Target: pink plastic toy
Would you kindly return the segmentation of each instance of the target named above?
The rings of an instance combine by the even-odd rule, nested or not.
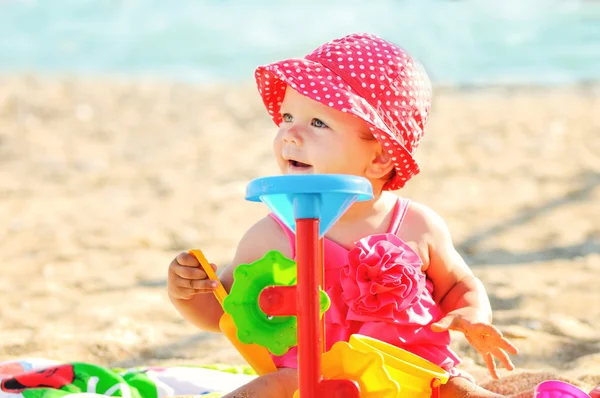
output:
[[[588,394],[574,385],[565,382],[553,380],[549,380],[540,383],[536,387],[534,393],[534,398],[591,398]]]

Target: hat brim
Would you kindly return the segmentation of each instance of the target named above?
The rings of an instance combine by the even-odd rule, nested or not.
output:
[[[324,105],[355,116],[363,120],[367,124],[373,135],[389,154],[394,164],[396,173],[385,185],[383,189],[392,190],[402,188],[409,179],[420,172],[418,164],[412,155],[405,147],[398,137],[383,120],[381,115],[362,97],[338,75],[320,63],[305,59],[289,59],[258,67],[255,73],[256,83],[266,109],[276,125],[280,125],[282,121],[280,108],[285,95],[285,91],[288,86],[305,96]],[[358,71],[353,73],[362,73]]]

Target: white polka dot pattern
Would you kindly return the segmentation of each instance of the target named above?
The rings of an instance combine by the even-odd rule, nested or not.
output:
[[[354,115],[364,120],[369,126],[373,135],[390,154],[395,165],[395,177],[386,184],[385,189],[400,189],[413,176],[419,172],[419,168],[412,154],[421,140],[431,105],[431,84],[423,67],[401,48],[374,35],[364,33],[349,35],[323,44],[304,58],[285,60],[256,68],[255,76],[259,92],[270,115],[278,126],[282,121],[279,111],[287,85],[304,95],[325,105]]]

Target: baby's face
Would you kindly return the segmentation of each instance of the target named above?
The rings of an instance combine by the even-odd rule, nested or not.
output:
[[[377,141],[373,139],[365,122],[354,116],[326,106],[300,94],[296,91],[288,87],[280,110],[283,121],[274,140],[274,152],[282,174],[312,174],[316,173],[333,174],[347,174],[365,176],[365,172],[375,155],[378,145]]]

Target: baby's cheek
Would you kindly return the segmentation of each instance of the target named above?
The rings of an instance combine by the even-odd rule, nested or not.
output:
[[[276,154],[277,155],[281,155],[281,153],[283,146],[283,132],[280,128],[274,137],[272,143],[273,149]]]

